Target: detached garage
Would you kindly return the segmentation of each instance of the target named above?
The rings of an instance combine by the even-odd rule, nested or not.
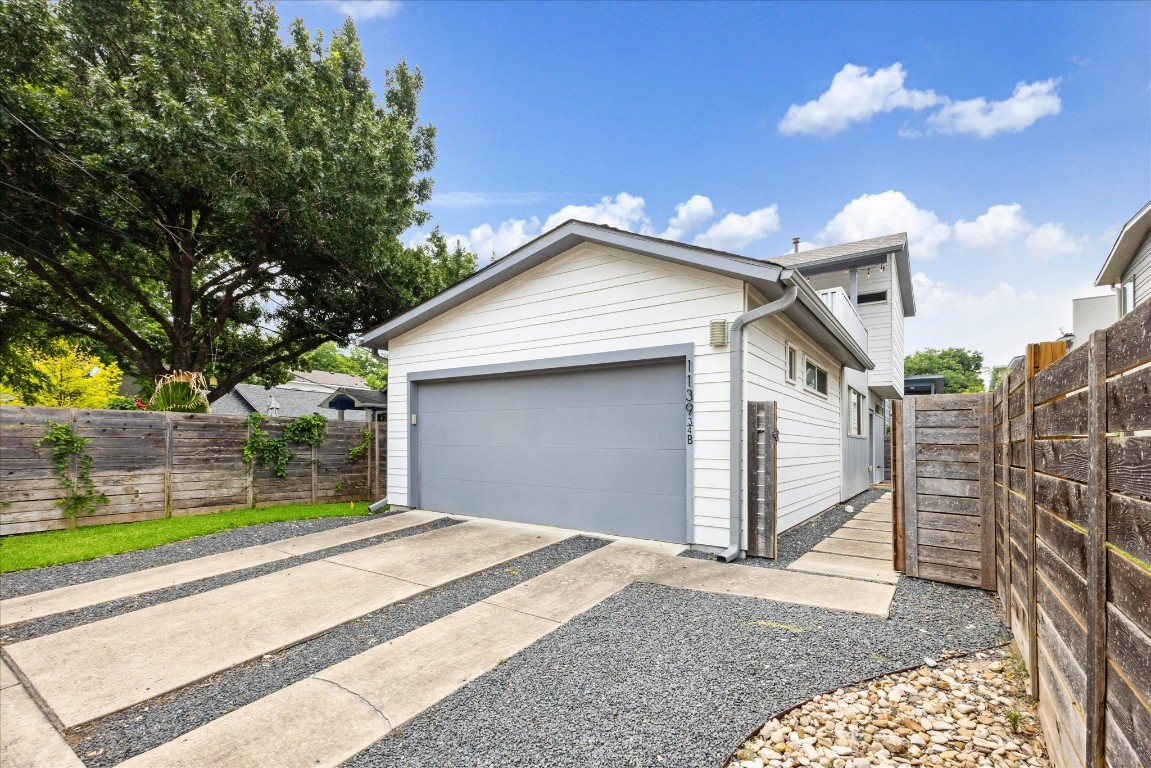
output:
[[[792,442],[820,467],[839,467],[841,410],[838,394],[842,367],[871,368],[867,355],[799,274],[769,263],[575,221],[558,227],[419,306],[364,335],[360,345],[389,351],[387,500],[391,505],[682,543],[729,554],[746,549],[744,405],[748,399],[778,403],[781,459]],[[802,467],[782,466],[771,474],[765,510],[780,531],[838,502],[838,477],[815,476],[802,494],[775,493],[787,472],[803,474]],[[803,393],[784,385],[786,349],[807,349],[805,359],[825,373],[822,390]],[[742,327],[747,340],[728,346],[728,324],[734,321],[733,342]],[[791,409],[787,399],[804,398]]]

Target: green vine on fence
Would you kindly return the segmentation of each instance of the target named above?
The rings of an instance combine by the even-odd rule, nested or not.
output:
[[[289,448],[289,444],[302,444],[319,447],[327,438],[327,418],[318,414],[311,414],[300,417],[286,424],[281,437],[275,438],[262,427],[268,418],[258,412],[250,414],[248,418],[249,434],[243,449],[243,462],[248,463],[255,461],[258,467],[271,467],[276,477],[285,477],[288,463],[294,457]]]
[[[77,436],[70,424],[60,424],[49,421],[47,434],[36,442],[37,448],[47,442],[52,442],[53,460],[60,484],[66,491],[66,495],[55,502],[62,507],[67,517],[73,518],[81,514],[92,514],[98,506],[109,503],[106,494],[96,492],[90,476],[93,458],[85,451],[91,439]],[[71,475],[71,460],[74,455],[77,459],[77,475],[74,481]]]
[[[356,462],[362,457],[371,445],[374,439],[374,432],[370,427],[363,430],[362,439],[360,443],[349,447],[347,454],[349,462]]]

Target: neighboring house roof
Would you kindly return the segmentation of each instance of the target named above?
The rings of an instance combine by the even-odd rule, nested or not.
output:
[[[1095,282],[1095,286],[1108,286],[1120,283],[1144,241],[1151,232],[1151,201],[1150,201],[1124,225]]]
[[[288,382],[287,386],[291,387],[292,383],[297,381],[321,386],[333,390],[337,388],[369,388],[366,381],[362,378],[356,375],[323,371],[313,371],[307,372],[291,371],[293,381]]]
[[[212,404],[211,411],[215,413],[242,415],[258,412],[264,415],[274,415],[269,412],[273,399],[279,407],[275,415],[293,417],[316,413],[331,419],[339,419],[340,411],[321,406],[321,401],[325,399],[324,393],[278,387],[266,389],[261,385],[239,384],[228,394],[220,398]]]
[[[894,253],[896,257],[897,273],[905,317],[913,317],[916,313],[906,233],[898,233],[833,246],[786,254],[770,259],[774,263],[803,272],[826,271],[831,267],[847,269],[853,266],[863,266],[879,256]]]
[[[382,350],[393,339],[578,245],[593,243],[675,263],[742,280],[756,288],[768,302],[779,298],[791,284],[797,287],[800,299],[782,312],[844,365],[861,370],[874,369],[874,364],[822,301],[809,283],[799,273],[773,263],[575,220],[569,220],[394,319],[365,333],[358,344]]]
[[[387,397],[386,390],[339,388],[320,403],[321,407],[339,410],[386,410],[387,404]]]

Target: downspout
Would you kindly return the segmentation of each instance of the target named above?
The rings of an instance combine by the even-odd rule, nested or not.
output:
[[[730,359],[730,496],[729,547],[717,556],[717,561],[731,562],[737,559],[741,550],[743,430],[744,426],[743,411],[743,349],[742,328],[746,325],[783,310],[790,306],[797,299],[798,287],[792,284],[781,298],[739,316],[732,321],[729,333]]]

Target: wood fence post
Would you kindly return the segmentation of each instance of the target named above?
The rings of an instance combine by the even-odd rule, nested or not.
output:
[[[987,392],[980,398],[979,421],[979,490],[980,522],[980,557],[981,585],[984,590],[996,590],[996,559],[995,555],[996,525],[994,494],[994,451],[993,392]]]
[[[902,477],[903,473],[901,448],[902,412],[902,401],[893,401],[892,406],[891,441],[890,466],[892,482],[893,512],[893,569],[900,573],[905,571],[905,548],[903,524],[904,517],[902,491]]]
[[[1088,478],[1087,594],[1088,652],[1085,667],[1088,690],[1085,705],[1086,733],[1086,765],[1090,768],[1105,765],[1105,738],[1107,651],[1107,551],[1106,546],[1108,525],[1107,408],[1107,330],[1096,330],[1088,343],[1088,423],[1087,430],[1089,455]]]
[[[1003,616],[1009,628],[1011,624],[1012,581],[1012,548],[1010,523],[1011,519],[1011,474],[1012,458],[1010,426],[1010,368],[1003,374],[1002,387],[1002,413],[1003,419],[1001,428],[1002,448],[1002,504],[1001,513],[1003,517],[1002,544],[1004,556],[1004,570],[1005,586],[1002,603]]]
[[[1026,557],[1026,583],[1028,655],[1027,663],[1031,695],[1038,697],[1037,586],[1037,539],[1034,488],[1034,384],[1037,344],[1028,344],[1024,363],[1026,367],[1024,384],[1026,453],[1025,458],[1025,511],[1027,528]]]
[[[165,440],[165,453],[166,451],[164,474],[164,517],[172,517],[174,503],[173,498],[173,455],[174,451],[173,440],[173,428],[172,413],[165,410],[164,414],[166,435]]]
[[[316,503],[318,499],[318,446],[312,444],[310,454],[310,495],[311,503]]]
[[[903,476],[901,482],[903,494],[904,558],[905,574],[914,577],[919,576],[918,546],[917,481],[915,423],[916,425],[916,400],[914,396],[906,396],[903,402],[903,428],[901,437],[902,463]]]
[[[255,506],[254,486],[254,468],[256,461],[254,456],[247,464],[247,477],[246,500],[247,505],[250,509]],[[245,420],[246,432],[246,438],[250,439],[252,431],[252,426],[250,421]]]
[[[72,487],[75,488],[78,482],[79,469],[77,455],[73,453],[69,458],[69,476]],[[76,436],[77,413],[77,409],[71,408],[69,418],[69,428],[73,436]],[[66,528],[77,528],[78,515],[74,514],[67,516]]]

